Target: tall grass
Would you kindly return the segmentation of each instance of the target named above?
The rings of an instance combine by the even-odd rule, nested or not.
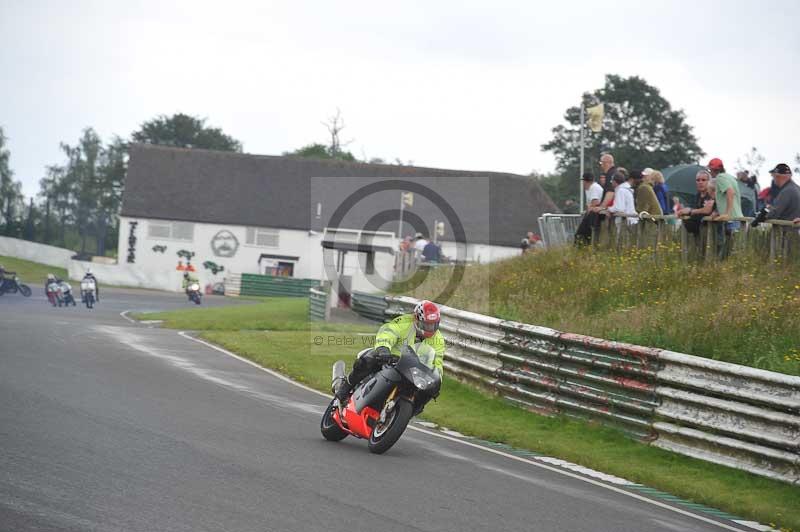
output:
[[[696,355],[800,376],[800,265],[775,261],[768,263],[753,253],[740,253],[720,263],[683,263],[676,243],[660,246],[657,260],[652,249],[630,249],[620,253],[587,249],[558,248],[485,265],[468,267],[460,284],[446,304],[486,314],[566,331],[679,351]],[[415,297],[435,297],[443,289],[453,272],[450,268],[438,268],[418,287],[408,292]]]

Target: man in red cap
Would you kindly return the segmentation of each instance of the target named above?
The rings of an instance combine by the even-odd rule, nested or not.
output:
[[[709,161],[707,168],[715,181],[716,195],[716,207],[718,214],[713,220],[725,223],[724,228],[725,237],[724,242],[720,242],[718,252],[721,259],[727,258],[732,248],[732,234],[740,228],[740,221],[731,221],[732,218],[742,218],[740,190],[736,178],[726,172],[722,161],[718,158],[714,158]]]

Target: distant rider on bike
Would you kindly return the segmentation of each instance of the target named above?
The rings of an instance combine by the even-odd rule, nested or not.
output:
[[[48,286],[52,283],[60,284],[62,281],[61,279],[56,277],[53,273],[47,273],[47,278],[45,282],[45,292],[49,291],[48,290]]]
[[[90,268],[87,268],[86,272],[83,278],[83,281],[87,281],[90,280],[94,282],[95,286],[95,300],[99,302],[99,283],[96,277],[92,272]],[[82,298],[83,300],[83,295]]]
[[[380,368],[383,362],[392,357],[399,357],[403,346],[407,344],[413,346],[418,343],[427,344],[435,350],[435,356],[433,364],[440,377],[443,375],[443,361],[445,349],[445,339],[439,330],[440,318],[440,312],[437,306],[432,302],[425,300],[417,304],[412,314],[404,314],[381,326],[376,336],[374,349],[361,351],[354,362],[352,372],[336,387],[336,397],[342,402],[346,401],[353,387],[366,377]]]
[[[0,292],[4,291],[4,287],[6,280],[6,275],[11,280],[16,274],[16,272],[5,270],[4,266],[0,263]]]
[[[188,271],[183,274],[182,287],[188,297],[189,291],[188,289],[191,284],[195,283],[199,283],[199,279]]]

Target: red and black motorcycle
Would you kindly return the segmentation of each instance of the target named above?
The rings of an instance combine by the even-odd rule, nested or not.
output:
[[[400,357],[390,356],[383,358],[381,369],[361,381],[353,390],[345,405],[334,397],[324,414],[321,423],[321,431],[324,438],[331,441],[340,441],[349,435],[368,440],[368,447],[371,453],[382,454],[392,447],[403,433],[412,417],[421,413],[427,403],[439,395],[441,384],[439,373],[433,368],[434,350],[424,343],[415,349],[405,344]],[[345,361],[337,361],[333,367],[333,387],[340,383],[345,374]]]

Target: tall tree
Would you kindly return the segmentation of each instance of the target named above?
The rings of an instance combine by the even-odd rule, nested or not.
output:
[[[109,230],[115,222],[121,206],[121,199],[125,176],[127,171],[127,145],[120,137],[116,137],[103,149],[99,170],[98,193],[95,220],[95,234],[97,243],[96,247],[98,255],[104,255]]]
[[[605,87],[583,94],[582,101],[586,108],[602,102],[606,108],[601,131],[594,133],[586,123],[580,125],[580,110],[578,106],[568,108],[563,116],[568,125],[559,125],[553,128],[553,138],[542,146],[542,150],[553,152],[556,158],[558,170],[570,184],[568,188],[574,191],[573,196],[577,199],[580,161],[580,139],[582,126],[585,137],[585,154],[586,168],[597,173],[597,162],[604,151],[614,154],[616,164],[629,168],[662,168],[678,164],[697,162],[704,154],[682,110],[674,110],[658,89],[636,75],[628,78],[610,74],[606,76]]]
[[[340,134],[345,127],[344,121],[338,108],[336,115],[328,119],[328,121],[321,123],[328,131],[330,138],[330,142],[327,146],[321,143],[312,143],[292,152],[284,152],[283,155],[292,155],[302,157],[325,159],[337,159],[352,162],[357,161],[356,157],[349,151],[344,150],[343,146],[350,144],[352,140],[343,143],[340,138]]]
[[[744,155],[744,156],[737,159],[735,167],[737,171],[746,171],[751,175],[757,177],[761,168],[766,161],[765,157],[762,155],[756,147],[752,147],[749,152]]]
[[[39,181],[40,187],[39,197],[41,197],[45,205],[43,236],[43,242],[49,244],[53,242],[51,231],[51,210],[56,208],[59,191],[60,181],[64,171],[63,167],[56,165],[49,165],[46,170],[46,176]],[[62,217],[62,225],[64,221]]]
[[[36,238],[36,231],[35,222],[37,215],[36,209],[34,204],[34,200],[31,196],[30,201],[28,208],[28,212],[24,226],[23,231],[23,238],[30,241],[34,241]]]
[[[10,168],[10,153],[6,146],[6,138],[2,127],[0,127],[0,219],[3,223],[3,233],[8,236],[16,235],[18,223],[16,219],[17,213],[22,211],[23,203],[22,186],[20,182],[13,180],[13,172]]]
[[[220,128],[206,127],[206,120],[180,113],[170,116],[162,115],[143,123],[138,130],[132,133],[131,137],[134,142],[138,142],[187,148],[198,148],[214,150],[242,152],[242,146],[240,142],[232,137],[225,134]]]

